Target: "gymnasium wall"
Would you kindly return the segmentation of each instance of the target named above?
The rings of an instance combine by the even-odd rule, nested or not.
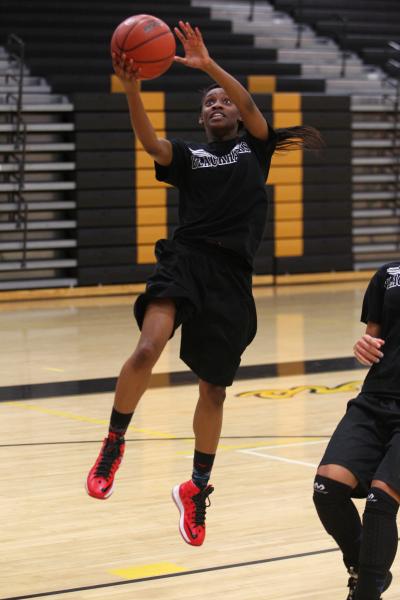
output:
[[[172,235],[178,219],[178,190],[156,181],[151,161],[131,132],[126,99],[113,81],[114,94],[74,94],[72,98],[75,109],[77,187],[78,285],[141,282],[151,273],[154,262],[153,246],[156,239]],[[265,81],[249,76],[248,85],[261,109],[275,128],[303,124],[312,125],[321,131],[327,146],[320,154],[298,151],[274,156],[267,186],[270,203],[269,217],[255,264],[255,273],[261,275],[312,273],[352,270],[351,229],[351,122],[349,97],[279,92],[261,93],[270,86]],[[153,124],[160,135],[196,140],[204,139],[204,135],[197,122],[200,96],[196,93],[144,91],[143,98]]]

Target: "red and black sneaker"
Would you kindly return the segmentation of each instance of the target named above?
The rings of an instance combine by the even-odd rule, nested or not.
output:
[[[107,438],[105,438],[99,455],[94,465],[89,472],[86,483],[86,488],[89,495],[99,499],[106,499],[112,494],[114,485],[114,479],[116,472],[120,465],[124,452],[125,446],[125,442],[124,438],[115,433],[110,432]]]
[[[210,504],[209,496],[214,490],[213,486],[209,485],[202,489],[198,488],[191,479],[189,481],[175,486],[172,491],[172,497],[180,513],[179,529],[184,541],[191,545],[198,546],[203,544],[205,537],[205,517],[206,509]]]

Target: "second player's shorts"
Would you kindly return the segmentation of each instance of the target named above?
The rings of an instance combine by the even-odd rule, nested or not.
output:
[[[348,468],[358,480],[359,484],[353,493],[353,497],[366,497],[369,488],[372,480],[382,480],[400,494],[400,400],[384,398],[369,394],[361,393],[356,398],[348,403],[347,412],[339,423],[328,445],[320,465],[335,464]]]

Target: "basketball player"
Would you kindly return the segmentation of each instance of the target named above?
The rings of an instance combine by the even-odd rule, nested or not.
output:
[[[359,362],[370,367],[360,394],[348,404],[347,411],[335,430],[318,469],[314,485],[314,502],[319,516],[327,532],[333,537],[343,553],[343,560],[350,574],[348,600],[378,600],[391,583],[392,576],[389,570],[396,555],[398,540],[396,520],[400,499],[400,261],[383,265],[372,278],[364,296],[361,319],[366,325],[366,332],[354,345],[354,353]],[[367,497],[362,523],[351,497]]]
[[[184,540],[190,545],[201,546],[205,536],[205,513],[213,488],[209,482],[221,430],[226,387],[231,385],[240,362],[241,355],[256,333],[256,314],[252,291],[252,262],[264,231],[267,209],[265,185],[272,155],[276,148],[319,147],[321,142],[318,132],[311,128],[299,127],[275,132],[269,125],[244,87],[210,57],[199,30],[181,21],[175,31],[185,50],[185,58],[175,57],[176,62],[206,72],[216,83],[204,93],[199,121],[205,129],[207,142],[203,144],[158,138],[142,105],[138,81],[141,71],[123,57],[119,63],[114,56],[114,68],[122,83],[127,97],[133,130],[148,154],[154,159],[156,178],[177,187],[180,193],[180,223],[172,240],[159,240],[155,247],[157,264],[144,292],[136,301],[134,311],[141,333],[136,349],[123,366],[117,384],[108,437],[104,441],[100,454],[87,479],[87,492],[95,498],[107,498],[113,490],[114,475],[120,464],[124,450],[124,436],[140,398],[147,388],[152,369],[175,330],[182,325],[180,357],[199,378],[199,397],[193,419],[195,442],[192,478],[173,489],[173,498],[180,512],[179,530]]]

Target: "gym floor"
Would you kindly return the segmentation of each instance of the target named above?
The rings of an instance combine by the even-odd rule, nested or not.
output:
[[[255,289],[259,321],[258,335],[244,356],[235,384],[228,389],[223,433],[212,477],[215,488],[207,514],[207,539],[201,548],[188,547],[178,533],[178,513],[170,497],[171,486],[190,477],[193,440],[191,425],[197,394],[195,379],[179,359],[179,333],[170,341],[154,371],[151,386],[142,400],[127,435],[127,450],[110,500],[98,501],[86,496],[83,483],[107,430],[116,376],[139,336],[132,314],[133,296],[0,303],[1,371],[0,402],[1,516],[0,600],[55,597],[61,600],[130,599],[199,600],[208,594],[219,600],[229,595],[230,600],[324,600],[347,597],[347,575],[335,544],[322,529],[311,502],[314,471],[328,440],[349,399],[356,395],[366,372],[352,358],[352,346],[365,328],[358,320],[366,282]],[[400,591],[400,577],[395,563],[393,584],[384,599],[396,598]]]

